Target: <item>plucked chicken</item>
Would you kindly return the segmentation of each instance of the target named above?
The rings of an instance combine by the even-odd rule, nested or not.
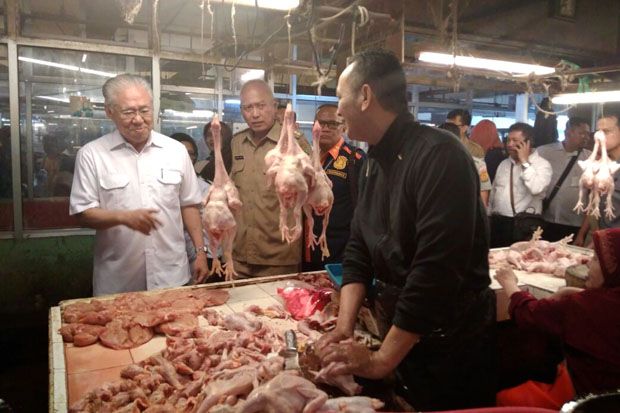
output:
[[[620,168],[620,164],[611,160],[607,153],[605,132],[599,130],[594,135],[594,147],[591,156],[585,160],[577,162],[583,171],[580,181],[579,199],[574,209],[577,213],[584,212],[597,218],[601,216],[599,206],[600,200],[602,195],[606,195],[606,203],[605,214],[608,219],[612,219],[614,215],[612,201],[615,186],[613,176]],[[590,190],[587,204],[584,209],[582,199],[584,195],[584,190]],[[600,159],[597,159],[599,148],[601,153]]]
[[[215,273],[224,274],[226,280],[231,281],[236,274],[233,263],[232,255],[233,243],[236,232],[236,225],[235,214],[242,206],[238,191],[226,171],[221,150],[222,146],[221,139],[221,126],[217,115],[215,115],[211,125],[211,129],[213,137],[215,156],[215,171],[213,183],[210,187],[204,202],[203,224],[208,235],[209,249],[213,258],[213,262],[210,275]],[[218,258],[218,251],[221,245],[224,262],[223,267]]]
[[[294,138],[294,114],[289,103],[285,112],[281,135],[276,146],[265,155],[267,182],[269,187],[275,186],[276,192],[280,205],[280,218],[279,225],[282,235],[282,240],[291,243],[298,239],[302,233],[301,214],[302,207],[306,202],[309,190],[315,186],[315,172],[309,157],[301,148]],[[288,225],[289,212],[293,213],[294,225],[291,229]]]
[[[330,255],[326,239],[326,232],[329,220],[330,213],[333,205],[334,199],[332,188],[332,182],[327,176],[322,166],[320,158],[320,138],[321,128],[317,120],[315,123],[312,132],[312,163],[316,176],[316,182],[313,188],[310,189],[307,201],[303,207],[306,218],[306,245],[312,249],[318,245],[322,253],[322,258],[328,258]],[[318,216],[323,216],[323,222],[321,235],[317,239],[313,232],[314,228],[314,223],[313,212]]]

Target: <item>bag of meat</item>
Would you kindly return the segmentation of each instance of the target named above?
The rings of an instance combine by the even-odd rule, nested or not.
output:
[[[314,314],[317,310],[320,311],[331,301],[331,296],[334,290],[330,288],[316,288],[309,286],[303,286],[299,284],[296,285],[292,284],[282,288],[278,288],[277,293],[283,299],[286,310],[292,315],[294,319],[299,320],[306,318]]]

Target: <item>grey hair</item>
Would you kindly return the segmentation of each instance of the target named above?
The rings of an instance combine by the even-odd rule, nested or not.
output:
[[[119,91],[131,87],[142,87],[147,91],[152,101],[153,98],[153,93],[150,84],[143,78],[139,76],[130,74],[121,74],[107,80],[102,87],[102,91],[106,105],[111,105],[115,103],[115,99]]]
[[[243,84],[240,91],[240,95],[242,95],[243,94],[245,90],[252,87],[258,89],[263,89],[268,92],[269,95],[271,99],[275,101],[272,89],[271,88],[268,83],[261,79],[251,79]]]

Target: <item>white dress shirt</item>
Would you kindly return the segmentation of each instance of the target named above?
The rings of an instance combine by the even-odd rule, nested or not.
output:
[[[185,285],[191,279],[184,240],[181,207],[200,203],[202,199],[197,180],[191,161],[183,144],[153,131],[140,154],[116,131],[86,144],[78,151],[70,201],[70,214],[74,215],[91,208],[100,208],[108,210],[128,210],[151,208],[159,210],[156,217],[163,224],[146,235],[122,225],[96,231],[94,258],[93,288],[95,296],[123,292]]]
[[[510,200],[510,171],[512,166],[513,174],[513,182],[514,208],[516,213],[525,212],[541,213],[542,209],[542,201],[545,196],[545,192],[551,181],[552,171],[551,164],[535,152],[529,156],[530,167],[524,168],[510,157],[502,161],[498,167],[490,196],[490,206],[491,214],[501,215],[508,217],[514,216]]]
[[[583,215],[579,215],[573,210],[579,195],[579,181],[583,171],[576,162],[572,167],[552,201],[548,208],[544,213],[543,218],[548,222],[576,227],[580,227],[583,220]],[[541,146],[537,149],[537,153],[545,159],[551,164],[553,172],[550,183],[546,191],[545,198],[550,195],[559,179],[573,156],[577,155],[578,151],[572,152],[567,152],[561,142],[557,142]],[[590,156],[591,152],[584,149],[579,155],[578,160],[585,160]]]

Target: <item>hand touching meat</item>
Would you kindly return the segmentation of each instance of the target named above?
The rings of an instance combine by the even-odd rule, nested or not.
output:
[[[209,274],[223,273],[227,281],[233,280],[236,274],[233,264],[232,253],[233,243],[236,232],[236,223],[234,215],[242,206],[237,189],[227,173],[225,168],[221,151],[221,127],[217,115],[213,118],[211,129],[214,143],[215,159],[215,173],[213,183],[204,202],[204,211],[203,220],[205,229],[208,235],[209,249],[213,258],[213,266]],[[223,268],[218,258],[218,250],[221,245],[224,261]]]
[[[292,107],[288,104],[285,112],[282,130],[279,141],[275,148],[268,152],[264,159],[268,169],[266,173],[268,186],[275,186],[276,192],[280,205],[280,228],[282,235],[282,240],[291,243],[298,239],[302,233],[301,216],[302,207],[307,201],[309,189],[315,186],[316,174],[309,157],[303,151],[294,138],[294,121]],[[288,224],[289,211],[292,211],[295,224],[291,229]]]

